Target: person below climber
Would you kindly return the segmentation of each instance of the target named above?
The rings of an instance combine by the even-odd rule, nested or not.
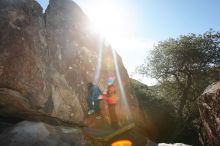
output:
[[[90,115],[93,113],[97,114],[96,115],[96,119],[101,119],[100,112],[100,97],[98,97],[102,95],[102,93],[98,86],[97,86],[90,82],[89,84],[88,82],[88,90],[89,94],[88,99],[88,104],[89,108],[88,113]]]
[[[105,93],[102,97],[101,95],[102,99],[103,99],[108,103],[109,115],[110,113],[111,126],[115,129],[119,128],[118,123],[116,112],[116,107],[117,101],[116,90],[114,84],[114,79],[115,81],[114,77],[110,77],[107,81],[107,86],[108,84],[106,95]]]

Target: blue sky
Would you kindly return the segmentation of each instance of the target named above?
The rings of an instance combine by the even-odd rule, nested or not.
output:
[[[116,17],[120,13],[118,12],[127,13],[124,15],[128,21],[122,25],[127,26],[127,31],[124,27],[121,37],[125,38],[120,42],[124,42],[113,46],[119,53],[122,57],[124,63],[130,75],[135,78],[140,80],[148,85],[153,84],[154,81],[149,78],[142,78],[139,76],[132,74],[136,67],[144,62],[144,58],[148,55],[148,51],[153,48],[153,45],[159,41],[167,39],[171,37],[177,37],[180,35],[191,33],[203,33],[211,28],[215,30],[220,30],[220,0],[110,0],[112,5],[113,3],[112,8],[116,7],[119,11],[115,13],[112,11],[112,18]],[[74,0],[84,11],[89,17],[93,17],[95,15],[90,15],[91,11],[95,9],[96,5],[91,4],[98,0]],[[38,0],[41,5],[45,8],[49,0]],[[125,21],[125,19],[121,19],[121,21]]]

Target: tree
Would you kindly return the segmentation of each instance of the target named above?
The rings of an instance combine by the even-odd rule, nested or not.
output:
[[[220,33],[212,30],[211,30],[201,35],[192,34],[180,36],[180,37],[175,39],[171,38],[167,40],[159,42],[150,53],[150,57],[147,58],[145,63],[138,69],[139,73],[147,75],[157,79],[163,88],[167,95],[172,97],[177,104],[177,110],[178,116],[180,121],[182,121],[184,108],[188,102],[193,102],[201,94],[205,87],[213,81],[220,79],[219,71],[220,65]]]

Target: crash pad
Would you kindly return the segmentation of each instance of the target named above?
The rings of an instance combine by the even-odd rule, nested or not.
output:
[[[94,140],[107,142],[108,141],[114,137],[116,136],[124,133],[135,127],[135,124],[134,123],[130,123],[130,124],[123,126],[117,129],[113,129],[112,127],[108,126],[103,127],[98,129],[96,128],[84,128],[83,130],[84,134]]]

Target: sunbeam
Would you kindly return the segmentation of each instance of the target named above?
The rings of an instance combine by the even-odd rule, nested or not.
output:
[[[131,115],[130,111],[126,97],[126,95],[122,82],[119,69],[118,64],[116,53],[114,49],[112,47],[112,52],[114,64],[117,78],[121,94],[122,98],[121,96],[122,100],[124,109],[127,116],[127,120],[130,121],[131,119]]]
[[[102,36],[100,36],[99,41],[99,45],[98,49],[99,47],[98,54],[97,63],[96,67],[96,71],[93,83],[96,84],[98,83],[100,75],[102,62],[102,57],[104,44],[104,40]]]

